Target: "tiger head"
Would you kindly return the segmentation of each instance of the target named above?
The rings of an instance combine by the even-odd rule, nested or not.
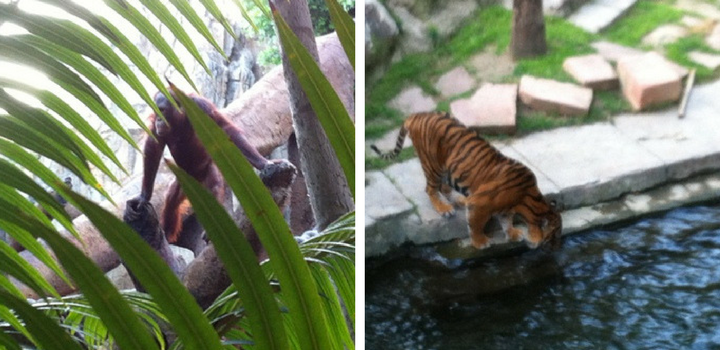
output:
[[[561,249],[562,239],[561,240],[562,233],[562,218],[557,207],[558,207],[557,202],[553,200],[548,203],[550,207],[550,211],[546,215],[543,225],[543,245],[551,249],[556,250]]]

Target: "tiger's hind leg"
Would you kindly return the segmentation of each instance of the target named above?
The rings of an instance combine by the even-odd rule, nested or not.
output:
[[[430,199],[431,203],[437,212],[441,214],[442,216],[447,218],[455,215],[455,211],[452,205],[446,202],[441,198],[440,193],[437,187],[434,187],[428,184],[426,191]]]
[[[477,249],[483,249],[490,246],[490,238],[485,234],[484,230],[485,226],[493,214],[488,210],[489,208],[485,205],[476,205],[472,204],[467,206],[467,211],[469,231],[472,245]]]
[[[499,220],[504,232],[505,232],[509,241],[518,241],[522,240],[523,236],[523,231],[513,226],[513,220],[515,213],[513,212],[509,212],[498,215]]]

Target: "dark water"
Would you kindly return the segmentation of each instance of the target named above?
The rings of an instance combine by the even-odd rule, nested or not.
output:
[[[629,226],[609,231],[598,230],[568,237],[561,251],[553,253],[532,251],[451,268],[433,259],[401,259],[369,271],[366,280],[366,349],[375,349],[720,349],[720,206],[699,206],[673,210],[659,217],[644,219]]]

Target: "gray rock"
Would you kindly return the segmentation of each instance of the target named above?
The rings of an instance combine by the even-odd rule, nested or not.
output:
[[[368,0],[365,4],[365,34],[366,66],[389,56],[391,52],[399,34],[399,30],[394,20],[388,11],[381,3],[376,0]]]
[[[484,84],[475,93],[471,98],[456,100],[450,104],[450,108],[453,115],[467,126],[477,128],[481,133],[487,133],[513,134],[516,130],[516,120],[517,88],[517,84]]]
[[[473,88],[475,84],[474,78],[469,74],[465,68],[461,67],[456,67],[441,76],[435,84],[435,88],[440,91],[442,96],[449,97],[463,93]]]
[[[437,104],[432,98],[424,93],[420,87],[414,86],[410,86],[402,91],[394,98],[390,101],[388,105],[393,108],[398,110],[407,115],[414,113],[435,110]]]

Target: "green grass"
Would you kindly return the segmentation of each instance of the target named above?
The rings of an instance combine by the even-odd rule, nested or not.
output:
[[[703,36],[697,34],[682,38],[676,42],[666,46],[666,57],[671,60],[683,66],[696,69],[696,82],[701,83],[717,77],[719,74],[706,67],[698,64],[690,60],[688,54],[693,51],[697,51],[715,54],[720,53],[706,45]]]
[[[683,12],[666,3],[655,1],[638,1],[629,11],[625,16],[620,19],[607,30],[605,32],[603,36],[609,40],[616,43],[632,47],[636,47],[640,45],[643,37],[662,24],[675,23],[679,21],[683,16]]]
[[[365,162],[365,167],[366,171],[372,170],[376,170],[385,168],[390,165],[408,160],[416,157],[414,147],[409,147],[402,150],[398,156],[398,157],[392,160],[388,160],[377,157],[366,157]],[[385,149],[381,151],[386,151]]]

